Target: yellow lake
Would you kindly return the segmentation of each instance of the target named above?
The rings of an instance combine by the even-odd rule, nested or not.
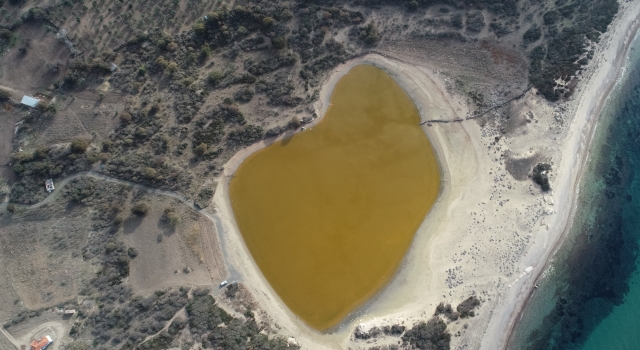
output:
[[[419,114],[412,100],[386,72],[371,65],[360,65],[353,68],[336,83],[325,117],[315,126],[255,152],[241,164],[230,183],[230,197],[237,224],[248,249],[266,279],[285,304],[308,325],[318,330],[326,330],[336,325],[350,313],[388,283],[398,268],[412,241],[414,235],[437,198],[440,186],[440,175],[436,157],[429,141],[419,124]]]

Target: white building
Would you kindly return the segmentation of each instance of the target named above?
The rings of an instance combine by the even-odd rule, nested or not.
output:
[[[36,98],[31,97],[26,95],[24,95],[21,101],[21,104],[26,105],[30,107],[36,107],[40,102],[40,100]]]
[[[52,179],[47,179],[45,182],[45,186],[46,190],[50,193],[55,189],[54,184]]]

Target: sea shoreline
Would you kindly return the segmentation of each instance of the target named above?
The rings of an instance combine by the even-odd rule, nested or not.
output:
[[[609,37],[606,46],[592,62],[588,73],[592,78],[587,81],[581,81],[581,91],[576,99],[580,102],[575,106],[574,117],[582,115],[586,124],[580,137],[575,139],[573,143],[576,151],[576,157],[573,164],[579,165],[573,174],[566,172],[564,183],[568,180],[567,176],[571,176],[571,198],[566,220],[559,224],[557,237],[555,241],[545,253],[539,258],[543,263],[535,269],[536,274],[530,280],[514,307],[507,325],[507,330],[497,343],[497,348],[506,350],[512,339],[526,305],[535,291],[534,287],[544,271],[548,268],[554,255],[562,245],[572,228],[575,219],[577,203],[581,184],[586,167],[585,165],[590,154],[590,146],[599,126],[600,115],[609,98],[611,93],[620,80],[628,61],[628,51],[635,39],[639,35],[640,21],[633,14],[637,14],[640,9],[639,3],[629,4],[627,8],[621,8],[619,13],[626,12],[627,14],[616,18],[611,28],[607,33]]]

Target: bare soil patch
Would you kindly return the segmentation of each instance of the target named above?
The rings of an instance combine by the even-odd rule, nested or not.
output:
[[[8,163],[10,159],[10,154],[12,150],[12,144],[13,136],[15,128],[15,124],[20,121],[21,117],[21,111],[11,108],[10,110],[3,110],[0,119],[0,165],[4,165]]]
[[[3,55],[0,59],[0,65],[3,69],[0,78],[0,84],[23,91],[27,94],[31,94],[40,89],[46,88],[63,77],[67,70],[70,56],[70,50],[64,43],[56,38],[54,32],[48,29],[45,24],[33,22],[27,22],[14,31],[17,38],[16,45]]]
[[[3,233],[0,239],[0,264],[4,267],[8,281],[24,307],[35,309],[50,306],[62,301],[75,297],[82,281],[91,277],[91,267],[83,262],[81,249],[91,228],[91,222],[85,219],[88,214],[87,209],[57,205],[48,205],[34,210],[18,210],[13,215],[5,214],[0,220],[0,229]]]
[[[42,132],[36,137],[36,144],[54,144],[64,142],[69,142],[76,138],[82,138],[89,139],[96,138],[99,140],[104,139],[114,128],[118,121],[117,112],[124,110],[124,99],[118,94],[107,92],[101,98],[98,92],[89,91],[85,91],[76,95],[67,96],[55,102],[58,107],[58,112],[49,120],[43,123],[42,128]]]
[[[224,272],[224,266],[222,262],[208,268],[205,258],[205,249],[214,249],[213,256],[220,256],[221,252],[217,241],[211,246],[202,246],[203,235],[210,235],[211,226],[207,224],[208,220],[193,210],[184,208],[177,201],[155,196],[145,196],[145,202],[150,203],[150,209],[146,216],[142,217],[131,216],[123,222],[124,241],[127,245],[135,248],[138,252],[138,256],[132,260],[129,280],[135,292],[141,294],[172,286],[201,285],[211,285],[220,281]],[[180,218],[180,222],[174,227],[163,218],[165,208],[173,208]]]

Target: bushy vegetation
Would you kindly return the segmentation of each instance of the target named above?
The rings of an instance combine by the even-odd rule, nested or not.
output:
[[[140,216],[145,216],[148,212],[150,209],[150,205],[144,202],[138,202],[133,205],[131,211],[134,214]]]
[[[403,343],[413,349],[430,350],[449,350],[451,336],[447,329],[446,323],[437,317],[433,317],[427,322],[420,322],[412,328],[406,331],[406,332],[402,337]]]
[[[71,142],[70,148],[73,153],[84,153],[87,149],[89,145],[87,141],[83,139],[76,139]]]
[[[544,192],[551,190],[549,179],[549,173],[551,170],[551,165],[547,163],[539,163],[533,169],[531,177],[535,183],[539,185]]]
[[[213,188],[208,187],[206,188],[201,190],[198,194],[194,202],[195,205],[199,208],[204,208],[208,207],[215,192]]]
[[[466,30],[469,32],[476,33],[481,32],[485,25],[484,17],[481,12],[477,11],[475,11],[467,14],[466,25]]]
[[[10,201],[14,203],[19,203],[30,204],[35,203],[45,198],[47,194],[44,187],[44,181],[49,178],[56,179],[63,178],[74,173],[91,169],[91,164],[101,159],[101,155],[97,152],[87,153],[74,151],[73,145],[69,148],[40,146],[31,152],[17,152],[12,154],[11,162],[14,173],[20,177],[20,180],[12,185],[10,196]]]
[[[558,10],[550,10],[543,15],[543,27],[531,29],[525,33],[523,39],[525,43],[532,42],[544,35],[544,42],[532,49],[529,54],[530,58],[529,79],[532,85],[549,100],[554,101],[571,96],[575,87],[575,75],[589,60],[593,54],[592,51],[587,51],[586,41],[598,42],[600,34],[605,32],[618,10],[619,6],[617,0],[598,0],[588,1],[564,0],[556,3]],[[564,81],[560,87],[557,83],[558,79]],[[563,24],[568,20],[570,21],[568,25]]]
[[[225,349],[271,349],[275,350],[284,349],[299,349],[299,347],[287,344],[286,340],[281,337],[270,338],[266,335],[261,333],[262,329],[258,325],[250,312],[245,312],[246,319],[235,318],[216,305],[215,299],[205,290],[195,290],[192,298],[186,306],[189,331],[201,339],[204,348]],[[226,327],[221,327],[222,323]]]
[[[457,306],[456,309],[459,314],[461,318],[472,317],[476,316],[475,315],[474,309],[480,305],[480,301],[477,297],[473,296],[470,297],[466,299]]]
[[[172,227],[176,227],[181,221],[181,219],[179,215],[175,210],[174,208],[166,208],[161,219],[164,222],[168,224]]]
[[[0,101],[6,101],[10,99],[11,97],[11,92],[5,89],[1,89],[0,87]]]
[[[446,304],[441,302],[436,308],[436,312],[435,310],[434,316],[437,316],[442,315],[446,317],[450,320],[453,321],[457,320],[460,316],[459,312],[453,310],[452,306],[450,304]]]
[[[369,45],[372,45],[376,43],[379,39],[379,32],[376,26],[372,21],[368,24],[360,28],[359,35],[360,40]]]

